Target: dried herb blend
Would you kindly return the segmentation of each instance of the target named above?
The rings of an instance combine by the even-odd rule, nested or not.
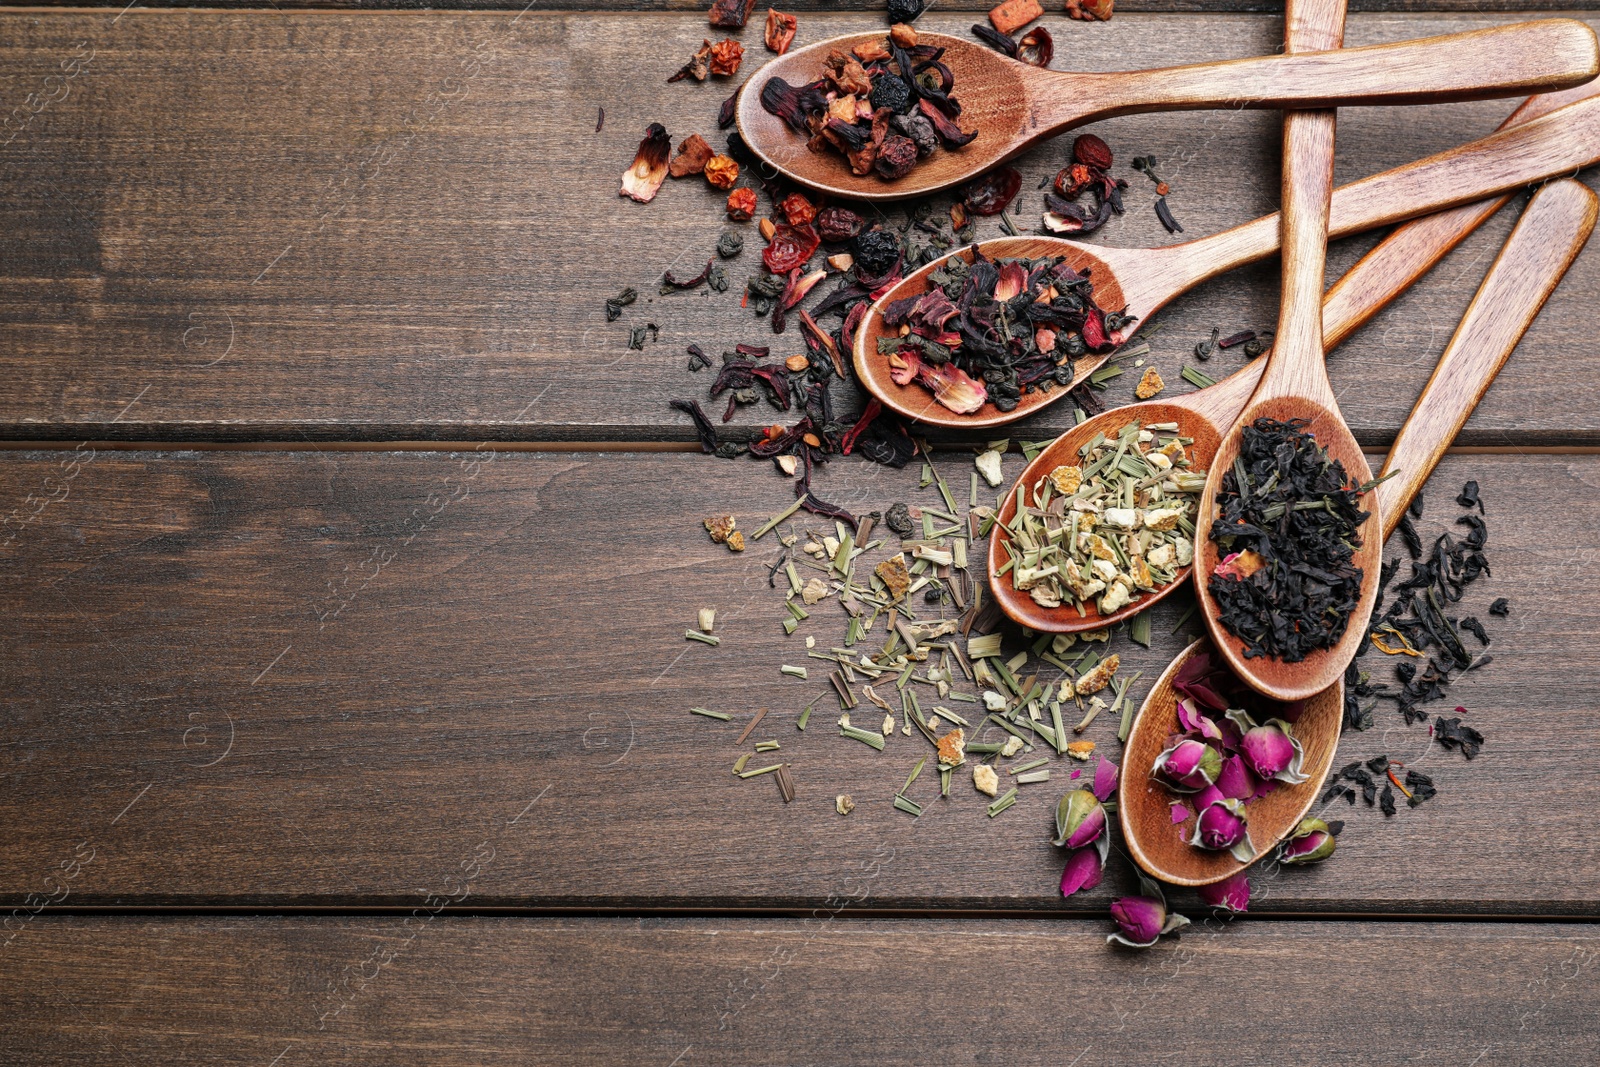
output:
[[[1360,541],[1357,531],[1367,516],[1358,503],[1372,485],[1357,485],[1299,421],[1258,420],[1244,428],[1239,455],[1224,476],[1216,498],[1218,515],[1208,532],[1222,559],[1206,581],[1224,626],[1244,643],[1245,657],[1270,656],[1294,663],[1315,651],[1332,647],[1342,638],[1360,596],[1363,571],[1352,562]]]
[[[928,276],[933,286],[925,293],[889,303],[883,310],[883,325],[899,333],[878,339],[878,353],[888,359],[893,380],[901,386],[917,380],[941,405],[962,415],[978,411],[987,401],[1003,412],[1015,409],[1024,394],[1072,383],[1075,359],[1114,349],[1131,320],[1119,310],[1105,311],[1095,301],[1093,280],[1087,272],[1079,273],[1063,257],[990,261],[974,246],[970,265],[962,254],[950,257]]]
[[[1176,423],[1143,424],[1132,420],[1114,438],[1099,434],[1079,450],[1079,464],[1058,466],[1032,485],[1019,486],[1017,511],[1010,525],[998,530],[1009,558],[992,577],[997,580],[1009,573],[1014,587],[1045,607],[1071,606],[1085,616],[1090,605],[1108,615],[1171,583],[1193,559],[1194,520],[1207,475],[1194,469],[1187,450],[1193,439],[1178,435]]]
[[[908,25],[897,25],[885,39],[856,46],[852,52],[830,51],[821,79],[798,87],[774,76],[763,85],[759,99],[764,109],[783,120],[795,133],[808,138],[808,148],[815,153],[835,152],[843,156],[856,176],[875,174],[888,182],[901,179],[942,144],[946,149],[961,149],[978,135],[959,128],[960,104],[952,95],[955,80],[949,67],[940,61],[944,49],[916,43],[916,32]]]

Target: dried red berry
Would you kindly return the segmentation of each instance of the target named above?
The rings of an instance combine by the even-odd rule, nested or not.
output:
[[[737,72],[742,61],[743,49],[741,44],[730,38],[717,43],[711,47],[709,68],[711,74],[721,76],[731,76]]]
[[[703,172],[707,180],[713,185],[719,188],[728,189],[734,185],[739,175],[739,164],[729,156],[720,154],[714,156],[704,164]]]
[[[822,239],[835,243],[846,241],[858,235],[864,226],[864,219],[853,211],[842,207],[827,207],[820,211],[816,220],[816,226]]]
[[[962,189],[962,200],[970,213],[982,216],[991,216],[1000,214],[1017,194],[1021,187],[1022,175],[1013,167],[1003,167],[977,178]]]
[[[802,194],[797,192],[785,197],[779,206],[784,215],[791,226],[799,226],[811,222],[817,218],[817,208]]]
[[[918,158],[916,143],[909,138],[896,134],[889,134],[879,147],[873,167],[884,179],[893,181],[905,177],[914,167]],[[1020,175],[1018,181],[1020,187]]]
[[[755,0],[713,0],[709,13],[710,25],[721,28],[740,28],[744,27],[755,5]]]
[[[771,242],[763,253],[763,262],[769,272],[776,274],[786,274],[793,269],[803,266],[820,244],[820,236],[810,224],[801,226],[781,225],[777,226]]]
[[[1113,163],[1113,155],[1108,145],[1100,138],[1092,134],[1082,134],[1075,139],[1073,149],[1075,162],[1103,171],[1109,170]]]
[[[1059,195],[1068,199],[1074,199],[1099,178],[1092,168],[1082,163],[1075,163],[1059,171],[1054,182],[1054,188]]]
[[[736,221],[747,221],[752,218],[757,207],[757,196],[754,190],[747,187],[740,187],[731,192],[727,200],[727,216]]]

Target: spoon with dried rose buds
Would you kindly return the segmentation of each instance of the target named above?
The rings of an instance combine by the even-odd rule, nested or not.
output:
[[[1224,799],[1244,806],[1226,812],[1228,822],[1242,818],[1256,859],[1296,829],[1312,805],[1332,763],[1339,738],[1345,697],[1343,680],[1293,705],[1258,701],[1252,715],[1259,734],[1248,747],[1224,725],[1218,699],[1192,699],[1207,676],[1233,677],[1210,639],[1200,639],[1179,654],[1145,696],[1126,737],[1119,791],[1119,816],[1130,853],[1142,869],[1164,882],[1200,886],[1226,879],[1252,863],[1226,851],[1191,846],[1191,834],[1173,823],[1173,789],[1219,787]],[[1587,240],[1595,224],[1600,199],[1580,183],[1569,179],[1546,185],[1532,199],[1484,279],[1388,455],[1382,471],[1390,476],[1377,487],[1384,540],[1391,534],[1451,442]],[[1389,263],[1426,253],[1442,232],[1419,219],[1370,253],[1347,279],[1365,266]],[[1209,755],[1188,744],[1162,761],[1173,773],[1151,777],[1159,757],[1176,748],[1175,734],[1212,749]],[[1192,695],[1180,718],[1178,689]],[[1271,792],[1258,791],[1262,780],[1279,779]],[[1243,703],[1256,696],[1236,680]],[[1194,716],[1199,713],[1211,718],[1214,732]],[[1234,740],[1231,754],[1216,732]],[[1371,277],[1373,285],[1387,285],[1387,278]],[[1252,374],[1260,360],[1235,376]]]
[[[1278,250],[1280,220],[1276,213],[1201,239],[1155,248],[1116,248],[1042,236],[1001,238],[959,250],[877,290],[877,298],[847,339],[852,345],[854,370],[862,385],[887,408],[912,421],[954,429],[987,429],[1020,420],[1055,402],[1088,377],[1159,308],[1200,283],[1236,267],[1270,257]],[[1533,97],[1493,135],[1334,190],[1328,236],[1340,237],[1476,201],[1600,162],[1600,79],[1573,90]],[[939,306],[921,307],[913,298],[925,295],[937,306],[938,277],[959,262],[964,269],[980,255],[991,262],[1058,260],[1080,280],[1051,300],[1049,314],[1059,318],[1051,350],[1068,379],[1049,391],[1032,384],[1002,410],[983,382],[963,371],[978,358],[961,351],[967,340],[960,321],[948,332]],[[952,355],[933,375],[912,358],[918,344],[937,335]],[[909,302],[912,308],[898,328],[885,321],[890,311]],[[950,349],[952,331],[961,343]]]
[[[1577,20],[1547,19],[1419,40],[1304,55],[1279,55],[1144,71],[1109,73],[1057,72],[1019,62],[974,41],[897,26],[893,34],[856,34],[829,39],[775,58],[745,84],[735,112],[744,144],[783,175],[819,192],[850,199],[883,201],[912,198],[951,188],[1072,127],[1117,115],[1167,110],[1322,107],[1344,104],[1407,104],[1488,98],[1571,87],[1593,79],[1600,67],[1594,33]],[[941,146],[882,177],[865,155],[894,154],[907,133],[873,128],[875,118],[896,114],[927,119]]]

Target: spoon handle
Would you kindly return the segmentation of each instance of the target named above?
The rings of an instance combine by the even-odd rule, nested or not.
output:
[[[1485,277],[1388,454],[1382,473],[1394,475],[1377,488],[1378,509],[1386,541],[1408,506],[1591,235],[1600,199],[1577,180],[1565,179],[1546,186],[1534,195]]]
[[[1277,391],[1317,397],[1327,406],[1332,397],[1323,357],[1322,306],[1330,198],[1332,193],[1337,111],[1329,110],[1287,112],[1283,118],[1282,209],[1281,236],[1282,260],[1280,312],[1271,356],[1263,377],[1261,392]],[[1285,48],[1290,55],[1319,48],[1337,48],[1342,40],[1346,6],[1345,0],[1287,0]]]
[[[1595,90],[1585,98],[1540,117],[1439,154],[1340,187],[1333,192],[1329,222],[1330,240],[1468,203],[1600,162],[1600,83],[1591,83]],[[1275,213],[1207,237],[1155,250],[1161,261],[1149,273],[1140,290],[1129,294],[1129,311],[1146,316],[1172,295],[1237,267],[1272,256],[1279,246],[1280,216]]]
[[[1588,82],[1600,71],[1600,54],[1593,31],[1571,19],[1544,19],[1443,36],[1359,48],[1262,57],[1135,72],[1061,74],[1040,78],[1040,125],[1079,124],[1116,115],[1154,111],[1253,108],[1326,108],[1341,104],[1405,104],[1478,99],[1565,88]]]

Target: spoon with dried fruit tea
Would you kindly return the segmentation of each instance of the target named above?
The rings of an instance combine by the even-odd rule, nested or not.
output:
[[[953,187],[1067,129],[1116,115],[1167,110],[1309,107],[1362,104],[1409,104],[1506,96],[1571,87],[1591,80],[1599,70],[1594,33],[1575,20],[1547,19],[1424,39],[1298,56],[1277,55],[1146,71],[1098,73],[1052,71],[1016,61],[974,41],[933,33],[918,33],[907,51],[881,33],[846,35],[795,50],[771,61],[747,82],[735,108],[740,136],[756,155],[789,178],[822,193],[857,200],[887,201],[918,197]],[[873,168],[889,130],[872,139],[870,128],[857,125],[885,107],[927,119],[941,145],[919,160],[913,152],[903,176],[887,181]],[[872,72],[889,65],[898,73],[897,51],[925,78],[914,92],[903,78],[898,86],[879,86]],[[831,114],[835,124],[826,151],[812,151],[809,116]],[[803,90],[831,73],[836,100]],[[896,141],[883,154],[886,163],[903,146]],[[852,150],[855,167],[836,146]]]
[[[963,430],[992,428],[1022,419],[1066,395],[1069,387],[1080,383],[1161,306],[1207,279],[1277,252],[1280,219],[1276,213],[1198,240],[1154,248],[1114,248],[1040,236],[1003,238],[962,249],[926,265],[879,294],[853,333],[853,366],[861,384],[891,410],[912,421]],[[1564,94],[1534,97],[1518,114],[1539,102],[1573,101],[1467,144],[1341,187],[1333,193],[1328,236],[1340,237],[1478,200],[1600,162],[1600,84],[1599,80]],[[975,378],[983,354],[955,347],[956,358],[937,366],[923,359],[902,331],[914,325],[911,340],[936,332],[942,313],[934,275],[949,276],[957,263],[963,272],[979,253],[994,265],[1017,259],[1060,259],[1051,283],[1059,294],[1049,302],[1057,312],[1076,306],[1084,328],[1097,327],[1089,354],[1070,363],[1071,378],[1047,392],[1033,386],[1007,411],[997,408],[987,386]],[[1061,338],[1079,339],[1071,325],[1061,325],[1049,359],[1040,358],[1038,375],[1067,373]],[[944,287],[960,297],[963,280],[954,277]],[[930,297],[930,306],[918,309],[916,297]],[[1048,296],[1043,280],[1033,288]]]
[[[1585,187],[1570,178],[1546,186],[1534,196],[1481,285],[1385,461],[1383,472],[1396,474],[1378,486],[1384,538],[1389,536],[1448,446],[1590,235],[1596,221],[1597,197]],[[1143,870],[1171,884],[1200,885],[1220,881],[1247,866],[1227,852],[1206,851],[1186,843],[1188,834],[1172,822],[1169,792],[1148,773],[1172,734],[1184,732],[1177,718],[1173,682],[1196,655],[1208,652],[1219,667],[1222,662],[1210,640],[1200,639],[1181,652],[1148,692],[1127,735],[1119,791],[1119,816],[1130,853]],[[1304,819],[1325,779],[1337,747],[1344,705],[1343,677],[1333,685],[1301,702],[1291,730],[1304,752],[1300,768],[1307,780],[1298,784],[1283,784],[1247,806],[1249,833],[1259,856],[1266,854]],[[1381,263],[1394,253],[1379,246],[1362,263]]]
[[[1283,123],[1281,298],[1274,342],[1255,392],[1212,456],[1195,523],[1194,562],[1199,613],[1232,672],[1264,696],[1280,701],[1302,700],[1334,685],[1364,639],[1364,624],[1376,597],[1382,549],[1379,501],[1359,488],[1373,481],[1365,456],[1340,411],[1327,374],[1321,309],[1334,159],[1335,111],[1286,112]],[[1290,0],[1286,19],[1288,51],[1342,36],[1343,0]],[[1339,30],[1330,35],[1296,12],[1330,6]],[[1228,533],[1220,540],[1211,535],[1226,522]],[[1218,568],[1226,559],[1237,573],[1225,574]]]

